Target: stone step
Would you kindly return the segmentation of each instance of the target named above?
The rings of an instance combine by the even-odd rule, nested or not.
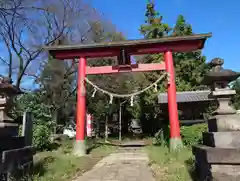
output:
[[[203,145],[196,145],[198,146],[193,146],[193,154],[195,155],[196,159],[202,162],[206,162],[212,164],[235,164],[233,165],[239,164],[240,166],[240,149],[238,148],[216,148]]]
[[[239,181],[240,179],[240,175],[231,174],[227,173],[217,172],[212,172],[211,179],[208,180],[219,181]],[[206,181],[206,179],[201,179],[198,181]]]
[[[193,152],[195,156],[195,162],[196,170],[198,175],[199,181],[205,181],[209,180],[218,181],[240,181],[240,149],[234,148],[218,148],[210,147],[203,145],[193,146]]]
[[[207,146],[213,147],[224,148],[240,148],[240,131],[232,131],[230,132],[204,132],[203,135],[203,144]]]

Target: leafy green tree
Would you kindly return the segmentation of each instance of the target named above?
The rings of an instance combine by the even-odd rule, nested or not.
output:
[[[233,96],[232,101],[233,104],[236,109],[240,109],[240,79],[237,79],[233,84],[233,89],[237,90],[236,91],[236,95]]]
[[[63,118],[68,116],[71,114],[73,106],[75,105],[75,93],[74,95],[75,90],[73,85],[74,81],[74,77],[72,74],[73,68],[72,66],[73,62],[71,63],[64,61],[57,60],[49,56],[48,60],[47,61],[43,66],[39,80],[38,80],[41,88],[45,93],[42,99],[45,104],[50,106],[52,107],[51,112],[52,118],[52,122],[55,126],[53,132],[56,133],[58,125],[58,120],[62,120]],[[65,120],[64,122],[61,124],[64,124]]]
[[[52,107],[53,106],[45,104],[42,99],[45,95],[45,91],[33,91],[28,93],[21,95],[17,97],[17,100],[15,105],[14,114],[16,118],[20,116],[22,116],[25,111],[31,112],[33,115],[33,146],[38,150],[44,150],[49,149],[50,143],[50,136],[52,129],[54,125],[52,123],[52,111],[51,113]]]
[[[180,91],[200,90],[206,88],[205,86],[201,85],[201,81],[206,72],[207,71],[208,71],[210,67],[209,66],[206,62],[206,57],[202,55],[201,51],[197,51],[193,52],[181,53],[177,52],[173,54],[175,68],[176,74],[176,82],[177,90]],[[186,22],[184,17],[182,16],[184,15],[179,15],[175,26],[173,29],[172,36],[184,36],[193,34],[193,31],[191,25]]]
[[[51,111],[52,107],[51,105],[47,105],[42,101],[42,97],[46,94],[45,93],[44,91],[33,91],[28,93],[27,93],[18,96],[16,101],[14,110],[15,116],[15,117],[22,116],[25,111],[28,111],[32,113],[34,118],[34,121],[39,122],[37,121],[48,122],[51,120]]]
[[[109,115],[108,114],[108,111],[110,106],[115,107],[117,102],[114,98],[113,103],[113,105],[109,105],[109,103],[110,97],[98,91],[97,90],[96,94],[92,97],[94,90],[92,86],[87,84],[86,86],[87,90],[87,104],[88,112],[94,115],[94,119],[100,120],[104,120],[105,122],[105,116]],[[122,90],[122,87],[123,81],[120,81],[120,76],[114,75],[92,75],[88,76],[89,81],[90,80],[96,85],[103,89],[108,91],[111,92],[117,93],[116,90],[117,90],[119,94]],[[101,23],[97,22],[93,22],[94,26],[91,27],[95,27],[94,28],[90,36],[93,42],[93,43],[97,43],[109,41],[116,41],[123,40],[124,38],[122,34],[118,32],[108,32],[104,31],[103,26]],[[100,66],[115,65],[117,62],[117,60],[112,58],[95,58],[93,59],[89,59],[88,64],[91,66]]]

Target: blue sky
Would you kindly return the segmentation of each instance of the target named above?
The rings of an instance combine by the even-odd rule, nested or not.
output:
[[[224,64],[225,68],[230,68],[236,71],[240,71],[240,63],[238,63],[239,56],[240,30],[240,20],[239,22],[240,14],[240,1],[236,0],[227,1],[223,0],[164,0],[166,1],[155,0],[156,8],[164,18],[163,20],[171,26],[174,25],[179,14],[183,14],[187,22],[191,24],[195,33],[205,33],[212,32],[214,36],[207,41],[203,52],[207,57],[208,61],[216,57],[220,57],[226,60]],[[128,39],[135,39],[142,38],[138,30],[141,24],[144,23],[144,14],[147,0],[88,0],[98,11],[102,12],[105,18],[115,24],[118,30],[123,32]]]

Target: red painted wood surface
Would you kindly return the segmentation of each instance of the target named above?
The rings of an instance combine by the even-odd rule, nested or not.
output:
[[[180,138],[180,129],[178,115],[178,111],[176,99],[176,91],[175,78],[175,74],[173,61],[172,52],[168,51],[164,53],[164,57],[166,65],[166,71],[170,74],[167,91],[168,91],[168,109],[169,113],[170,129],[170,138]]]
[[[107,66],[93,67],[89,67],[89,65],[86,69],[86,74],[88,75],[105,74],[109,74],[125,72],[143,72],[152,71],[165,70],[165,63],[163,62],[164,63],[160,63],[142,64],[136,64],[124,66]]]
[[[173,52],[187,52],[196,50],[201,48],[202,46],[202,40],[194,40],[190,41],[187,41],[173,42],[165,44],[151,44],[147,46],[142,46],[126,47],[126,51],[127,51],[129,55],[138,55],[147,54],[162,53],[166,51],[170,50]],[[50,52],[55,58],[60,59],[71,59],[81,57],[85,57],[89,58],[118,56],[120,53],[121,47],[114,47],[110,48],[104,48],[106,49],[98,48],[86,50],[79,49],[67,50],[69,49],[63,50],[50,50]]]
[[[77,97],[77,110],[76,115],[77,113],[76,120],[77,118],[76,129],[76,140],[80,140],[83,141],[85,136],[85,126],[86,108],[86,87],[85,83],[86,71],[86,58],[81,58],[79,59],[78,72],[78,78]]]

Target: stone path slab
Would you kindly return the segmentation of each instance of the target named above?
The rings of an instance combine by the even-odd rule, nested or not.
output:
[[[85,173],[80,177],[73,181],[155,181],[149,168],[148,167],[148,162],[149,160],[147,155],[142,148],[120,148],[117,153],[115,153],[111,154],[103,159],[94,166],[93,169]]]

